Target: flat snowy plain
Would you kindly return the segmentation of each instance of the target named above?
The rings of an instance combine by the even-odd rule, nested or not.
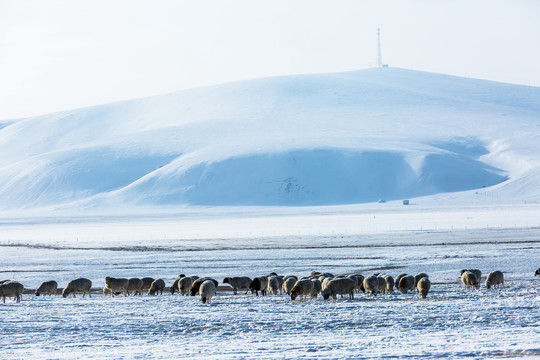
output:
[[[3,358],[245,358],[490,358],[534,358],[540,356],[540,280],[532,275],[540,263],[540,228],[538,222],[539,205],[491,206],[464,207],[403,206],[396,202],[383,204],[308,208],[201,208],[175,212],[121,216],[98,214],[83,216],[2,216],[0,278],[17,280],[33,290],[44,280],[55,279],[62,288],[70,279],[82,276],[90,278],[96,287],[103,287],[103,276],[163,278],[168,286],[180,274],[212,276],[221,282],[225,276],[256,276],[270,273],[306,275],[312,270],[340,273],[361,271],[365,276],[379,271],[390,274],[428,272],[433,285],[427,300],[420,300],[418,294],[394,294],[371,297],[359,293],[354,299],[292,301],[284,295],[260,297],[219,291],[211,304],[203,305],[198,298],[166,294],[162,296],[105,297],[97,292],[89,298],[38,297],[28,294],[19,305],[12,300],[0,305],[0,346]],[[461,268],[480,268],[484,277],[492,270],[501,269],[505,276],[505,289],[465,291],[459,280]]]

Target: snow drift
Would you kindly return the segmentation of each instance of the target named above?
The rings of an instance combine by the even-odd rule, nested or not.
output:
[[[436,74],[389,68],[340,73],[280,77],[238,82],[0,123],[0,208],[7,209],[49,206],[186,205],[317,205],[357,203],[406,198],[481,188],[509,201],[540,200],[540,192],[535,185],[540,180],[539,137],[540,89]]]

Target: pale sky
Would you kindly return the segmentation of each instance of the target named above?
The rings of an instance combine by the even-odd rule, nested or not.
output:
[[[398,0],[392,1],[322,0],[151,0],[0,0],[0,120],[30,116],[231,81],[290,74],[337,72],[363,69],[375,66],[377,57],[376,29],[381,28],[383,62],[390,66],[540,87],[540,0]]]

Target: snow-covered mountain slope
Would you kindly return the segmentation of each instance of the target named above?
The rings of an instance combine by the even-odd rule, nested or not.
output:
[[[502,201],[540,201],[540,88],[506,84],[391,68],[339,73],[267,78],[226,84],[0,123],[0,208],[7,209],[49,206],[95,207],[126,205],[319,205],[356,203],[407,198],[476,189]],[[476,192],[464,192],[465,198]]]

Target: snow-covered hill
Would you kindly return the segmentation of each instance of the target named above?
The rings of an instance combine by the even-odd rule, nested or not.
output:
[[[267,78],[226,84],[0,123],[0,208],[5,210],[48,206],[59,207],[159,206],[166,205],[314,205],[345,204],[399,199],[470,190],[453,196],[469,202],[476,198],[508,202],[540,201],[540,88],[506,84],[391,68],[340,73]]]

